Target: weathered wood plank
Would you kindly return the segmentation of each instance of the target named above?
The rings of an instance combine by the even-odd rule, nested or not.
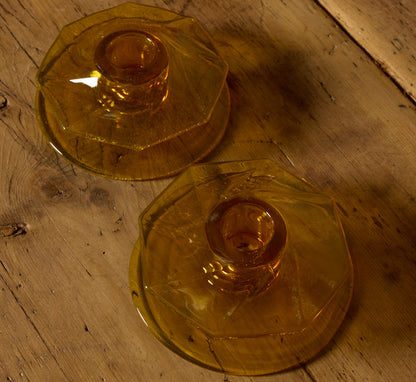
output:
[[[366,1],[360,0],[317,0],[348,32],[378,63],[403,89],[412,99],[416,101],[416,34],[415,25],[416,3],[411,0],[370,0]]]
[[[354,42],[312,1],[239,1],[221,2],[157,1],[151,3],[194,16],[210,31],[230,66],[229,82],[232,98],[232,111],[229,127],[223,141],[207,160],[270,158],[310,181],[334,197],[343,211],[342,218],[356,267],[356,292],[346,322],[325,353],[302,368],[276,376],[258,378],[228,377],[202,369],[176,357],[154,339],[139,320],[129,297],[127,271],[130,253],[137,236],[137,216],[172,179],[148,182],[120,182],[96,177],[72,166],[54,154],[41,135],[34,117],[33,103],[35,88],[33,78],[42,57],[62,26],[84,15],[121,2],[61,1],[8,0],[0,5],[0,91],[7,99],[7,106],[0,111],[0,226],[9,226],[1,232],[12,232],[12,223],[25,224],[26,235],[0,238],[2,303],[7,314],[1,321],[0,374],[18,381],[22,370],[28,380],[46,380],[45,363],[50,370],[51,380],[236,381],[387,380],[409,380],[416,365],[414,342],[416,308],[410,301],[415,285],[415,239],[413,233],[416,194],[415,175],[416,111],[414,106]],[[50,354],[45,362],[34,362],[40,353]],[[13,356],[21,354],[21,363],[17,365]]]
[[[30,380],[36,375],[39,380],[47,380],[51,378],[55,380],[63,380],[65,376],[64,372],[59,365],[52,350],[44,340],[38,329],[29,316],[36,314],[36,310],[28,311],[28,306],[23,306],[20,302],[18,296],[19,290],[23,285],[21,281],[16,285],[10,285],[7,266],[0,260],[0,343],[1,349],[0,374],[4,380],[13,381],[20,379],[23,380]],[[19,280],[23,281],[24,277],[21,275]]]

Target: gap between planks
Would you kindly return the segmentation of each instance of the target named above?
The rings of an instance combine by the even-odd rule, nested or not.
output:
[[[408,99],[416,106],[416,100],[399,82],[394,76],[389,73],[385,65],[372,55],[353,35],[326,7],[322,4],[320,0],[312,0],[319,8],[323,10],[340,29],[347,35],[349,39],[357,45],[371,60],[383,73],[383,74],[391,80],[394,84],[402,93]]]

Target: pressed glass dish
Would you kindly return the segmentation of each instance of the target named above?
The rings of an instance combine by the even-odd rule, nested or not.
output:
[[[309,184],[287,172],[268,160],[194,165],[187,169],[144,211],[140,218],[140,235],[131,257],[129,278],[133,301],[142,318],[153,334],[169,348],[186,359],[211,369],[241,375],[259,375],[277,372],[297,365],[310,359],[328,343],[339,327],[350,303],[353,285],[353,269],[340,221],[333,201]]]
[[[181,16],[167,10],[131,3],[127,3],[89,16],[64,27],[43,60],[36,77],[38,85],[36,106],[38,120],[42,130],[55,150],[74,163],[96,173],[119,179],[149,179],[172,175],[209,153],[221,139],[228,121],[230,101],[226,79],[228,68],[226,63],[218,54],[210,37],[193,18]]]

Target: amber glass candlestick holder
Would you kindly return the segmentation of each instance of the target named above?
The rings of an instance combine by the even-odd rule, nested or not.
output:
[[[128,3],[91,15],[64,27],[43,60],[36,77],[38,88],[36,104],[37,117],[42,130],[52,147],[71,162],[95,173],[119,179],[150,179],[172,175],[205,156],[217,145],[223,134],[228,120],[230,104],[228,88],[225,81],[228,70],[227,64],[218,54],[210,37],[194,19],[181,16],[167,10],[131,3]]]
[[[153,334],[169,348],[186,359],[213,370],[241,375],[258,375],[274,373],[300,364],[312,358],[330,341],[344,318],[352,296],[353,272],[351,260],[335,205],[332,200],[304,181],[287,172],[268,160],[195,165],[186,170],[144,211],[140,218],[140,235],[131,257],[130,270],[130,283],[133,300],[142,318]]]

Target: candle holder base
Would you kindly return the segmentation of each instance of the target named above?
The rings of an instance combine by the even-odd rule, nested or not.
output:
[[[149,329],[166,346],[184,358],[210,369],[240,375],[260,375],[273,373],[301,364],[316,355],[331,339],[343,321],[351,299],[353,287],[353,268],[336,207],[332,200],[304,181],[294,176],[267,160],[194,165],[181,174],[147,209],[140,217],[140,235],[131,257],[130,268],[130,284],[133,301]]]

